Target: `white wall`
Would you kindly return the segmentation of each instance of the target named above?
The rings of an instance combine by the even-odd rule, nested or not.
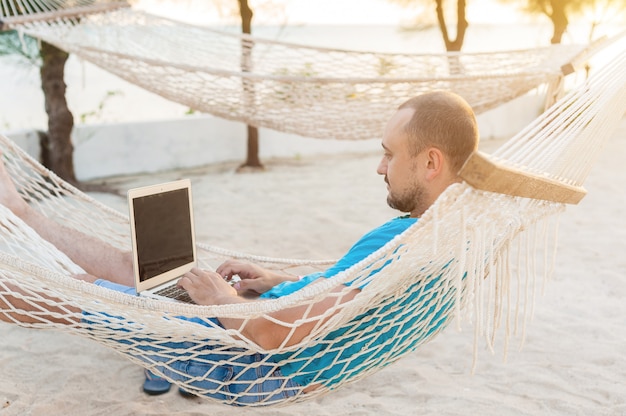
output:
[[[204,115],[164,121],[94,125],[77,125],[73,132],[75,172],[78,180],[88,180],[112,176],[145,173],[200,166],[208,164],[229,161],[243,161],[246,154],[246,128],[244,124]],[[348,141],[313,139],[266,129],[259,129],[261,161],[274,157],[297,157],[345,152],[372,152],[380,149],[380,139],[356,141]],[[482,140],[510,138],[540,114],[543,97],[533,95],[518,98],[478,117]],[[37,134],[32,131],[5,133],[37,159],[39,148]]]

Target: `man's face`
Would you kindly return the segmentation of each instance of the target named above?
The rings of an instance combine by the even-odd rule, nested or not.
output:
[[[414,113],[413,109],[406,108],[396,112],[388,123],[383,136],[382,143],[384,154],[377,171],[380,175],[384,175],[388,190],[387,202],[389,206],[402,212],[410,213],[422,208],[425,200],[426,189],[421,181],[420,172],[420,160],[423,159],[422,155],[411,156],[407,135],[404,131],[404,127]]]

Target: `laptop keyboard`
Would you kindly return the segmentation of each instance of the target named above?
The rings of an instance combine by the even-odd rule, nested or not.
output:
[[[166,297],[174,299],[182,302],[196,304],[189,295],[186,290],[176,285],[172,285],[159,290],[154,292],[155,294]]]

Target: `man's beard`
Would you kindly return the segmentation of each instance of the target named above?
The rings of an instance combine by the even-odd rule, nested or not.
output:
[[[424,199],[425,191],[421,185],[414,183],[410,188],[406,189],[400,194],[392,194],[391,189],[387,197],[387,202],[390,207],[404,213],[408,213],[413,212]]]

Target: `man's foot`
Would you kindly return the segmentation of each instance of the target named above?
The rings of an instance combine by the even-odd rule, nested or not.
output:
[[[180,395],[186,398],[192,398],[197,397],[197,395],[188,391],[181,387],[180,386],[179,391]]]
[[[6,170],[3,160],[3,154],[0,152],[0,203],[8,208],[19,217],[23,217],[29,208],[28,204],[26,202],[17,191],[13,181]]]
[[[154,374],[147,369],[144,370],[145,380],[143,386],[143,390],[146,394],[153,395],[158,395],[166,393],[170,390],[171,384],[166,380]]]

